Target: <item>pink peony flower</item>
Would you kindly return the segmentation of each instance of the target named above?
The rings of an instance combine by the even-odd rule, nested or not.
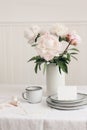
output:
[[[56,56],[57,55],[58,57],[60,50],[60,45],[59,44],[61,43],[58,42],[58,38],[54,36],[49,33],[45,33],[45,34],[38,38],[36,49],[38,54],[47,61],[49,61],[53,59],[55,55]]]
[[[68,35],[67,33],[66,39],[69,43],[70,42],[71,45],[75,45],[76,46],[79,42],[80,44],[81,40],[80,36],[75,33],[69,33]]]

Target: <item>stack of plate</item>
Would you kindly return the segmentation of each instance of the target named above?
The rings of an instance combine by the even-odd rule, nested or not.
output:
[[[87,105],[87,95],[85,94],[78,93],[77,95],[77,99],[75,100],[66,100],[68,101],[62,100],[58,100],[58,99],[57,95],[53,95],[48,97],[46,101],[48,105],[49,106],[56,109],[63,110],[74,110],[78,109],[83,108]]]

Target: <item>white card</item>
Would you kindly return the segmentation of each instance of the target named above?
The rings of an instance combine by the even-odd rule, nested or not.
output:
[[[76,100],[77,98],[77,87],[75,86],[61,86],[59,87],[58,88],[58,100]]]

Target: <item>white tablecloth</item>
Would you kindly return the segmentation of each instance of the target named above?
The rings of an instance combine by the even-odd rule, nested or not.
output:
[[[79,110],[69,111],[62,111],[53,109],[48,107],[45,100],[47,99],[43,98],[42,102],[38,104],[28,104],[30,103],[23,102],[17,107],[11,106],[7,106],[1,109],[0,110],[0,130],[33,130],[87,130],[87,108]]]
[[[37,104],[30,104],[24,101],[25,100],[20,100],[21,102],[19,106],[18,107],[12,106],[8,106],[8,105],[0,109],[0,130],[87,130],[87,108],[81,109],[80,110],[66,111],[56,110],[51,108],[47,106],[46,102],[46,98],[43,98],[42,102]],[[1,97],[0,99],[2,99]],[[6,100],[8,100],[7,98]]]

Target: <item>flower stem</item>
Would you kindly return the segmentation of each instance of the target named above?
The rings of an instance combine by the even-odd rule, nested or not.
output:
[[[71,43],[69,41],[69,43],[65,49],[61,56],[63,56],[65,54]]]

